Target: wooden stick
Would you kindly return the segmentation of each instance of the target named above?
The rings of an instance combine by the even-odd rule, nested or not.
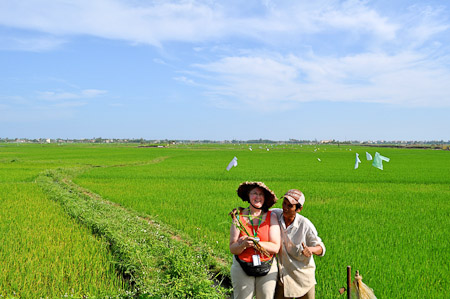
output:
[[[347,266],[347,299],[350,299],[351,297],[351,292],[350,288],[351,284],[351,266]]]

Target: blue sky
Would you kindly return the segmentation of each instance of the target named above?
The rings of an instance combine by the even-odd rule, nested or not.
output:
[[[291,1],[215,0],[193,1],[85,0],[28,0],[14,1],[0,0],[0,137],[39,138],[114,138],[244,140],[259,138],[277,140],[297,139],[378,140],[450,140],[450,1],[397,1],[387,0],[367,1],[301,0]]]

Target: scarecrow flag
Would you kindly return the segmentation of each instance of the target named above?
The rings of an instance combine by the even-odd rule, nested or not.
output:
[[[366,158],[368,161],[372,160],[372,157],[370,153],[366,152]]]
[[[384,161],[389,162],[390,160],[389,158],[382,156],[377,152],[376,151],[373,161],[372,166],[373,166],[382,170],[383,170],[383,166],[382,161]]]
[[[359,163],[361,163],[361,160],[359,159],[359,155],[360,154],[356,153],[356,157],[354,169],[357,169],[359,167]]]
[[[237,165],[237,157],[234,157],[228,165],[226,169],[227,169],[228,172],[232,167],[236,167]]]

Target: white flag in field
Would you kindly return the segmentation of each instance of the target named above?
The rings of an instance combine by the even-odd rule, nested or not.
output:
[[[237,157],[234,157],[228,165],[226,169],[227,169],[228,172],[232,167],[236,167],[237,165]]]
[[[372,166],[373,166],[382,170],[383,170],[383,166],[382,161],[390,162],[390,159],[381,155],[377,152],[376,151],[373,161]]]
[[[368,161],[372,160],[372,157],[370,153],[366,152],[366,158]]]
[[[359,160],[359,155],[360,154],[356,153],[356,157],[354,169],[357,169],[359,167],[359,163],[361,163],[360,158]]]

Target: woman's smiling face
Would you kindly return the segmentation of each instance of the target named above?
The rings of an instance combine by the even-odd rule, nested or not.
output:
[[[254,187],[249,193],[249,198],[250,202],[253,206],[257,208],[261,208],[263,206],[265,199],[265,194],[263,189],[259,187]]]

